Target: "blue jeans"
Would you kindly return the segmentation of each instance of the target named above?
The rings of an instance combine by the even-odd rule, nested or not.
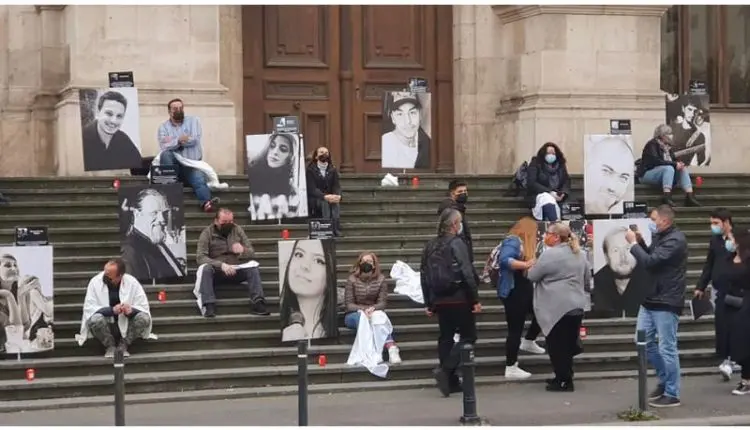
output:
[[[652,311],[641,306],[638,313],[637,322],[637,329],[646,331],[647,353],[647,358],[654,368],[659,379],[659,385],[664,387],[665,395],[679,399],[680,391],[680,365],[677,341],[677,332],[679,320],[679,316],[669,311]]]
[[[179,178],[185,185],[189,185],[193,189],[195,194],[201,205],[210,200],[211,198],[211,191],[207,185],[204,174],[198,170],[184,166],[183,166],[177,161],[173,151],[168,150],[162,152],[160,158],[160,164],[176,166]]]
[[[558,221],[557,212],[557,205],[550,203],[542,206],[541,208],[542,212],[542,217],[543,215],[542,221],[548,221],[553,222]]]
[[[360,316],[359,311],[350,312],[345,315],[344,322],[345,327],[346,327],[355,331],[355,333],[358,328]],[[392,333],[386,338],[386,344],[394,342]]]
[[[675,173],[679,173],[677,185],[684,190],[692,189],[691,179],[687,170],[685,169],[676,172],[674,167],[665,165],[661,165],[653,168],[645,172],[642,178],[641,177],[639,182],[650,185],[661,185],[663,189],[673,189]]]

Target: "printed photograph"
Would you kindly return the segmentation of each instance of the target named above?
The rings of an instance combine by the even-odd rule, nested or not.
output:
[[[633,150],[632,135],[585,135],[584,140],[584,212],[588,215],[623,215],[623,201],[632,201],[634,197],[634,168],[635,158]]]
[[[307,192],[304,150],[304,143],[299,134],[283,133],[275,133],[260,135],[246,135],[246,149],[248,166],[249,194],[250,201],[248,209],[254,221],[263,220],[273,220],[287,218],[303,218],[308,216]]]
[[[14,354],[23,353],[35,353],[54,349],[54,332],[53,323],[54,319],[53,286],[53,246],[21,246],[19,247],[0,247],[0,353]]]
[[[673,147],[677,160],[688,166],[709,166],[711,159],[711,149],[712,141],[711,136],[709,95],[672,94],[666,96],[666,122],[673,129]]]
[[[124,88],[94,89],[80,89],[79,93],[84,171],[93,171],[140,168],[142,164],[139,121],[138,89],[132,87]]]
[[[286,342],[307,339],[334,338],[338,336],[335,246],[333,240],[306,239],[278,241],[278,258],[280,297],[281,341]]]
[[[382,168],[405,169],[424,169],[430,167],[431,131],[431,93],[395,92],[384,92],[381,144]]]
[[[646,245],[651,245],[651,233],[648,227],[648,219],[610,219],[610,220],[593,220],[594,279],[593,300],[594,311],[603,316],[618,317],[635,317],[642,302],[650,286],[650,277],[643,267],[637,265],[635,259],[630,252],[625,236],[628,229],[633,229],[641,234]]]
[[[126,263],[128,273],[142,281],[181,277],[187,275],[186,232],[184,222],[184,204],[182,183],[165,185],[142,185],[121,187],[118,193],[121,246],[121,254]]]

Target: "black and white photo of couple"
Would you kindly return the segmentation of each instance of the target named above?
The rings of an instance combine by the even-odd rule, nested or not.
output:
[[[677,160],[688,166],[710,166],[712,151],[712,143],[710,121],[710,103],[708,94],[671,94],[666,96],[666,122],[673,130],[672,148],[675,152]]]

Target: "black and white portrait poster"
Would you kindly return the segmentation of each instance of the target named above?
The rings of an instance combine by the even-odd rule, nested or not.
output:
[[[666,123],[672,127],[673,133],[673,148],[678,160],[689,166],[710,166],[711,150],[710,107],[708,94],[685,94],[681,95],[673,94],[666,96]]]
[[[54,349],[54,333],[53,328],[54,314],[53,291],[53,246],[23,246],[21,247],[0,247],[0,351],[10,354],[39,352]]]
[[[431,94],[418,92],[384,92],[381,145],[382,168],[407,169],[424,169],[430,167],[431,127]]]
[[[586,226],[592,223],[591,222],[580,218],[580,220],[563,220],[558,222],[568,226],[573,234],[578,238],[581,248],[587,250],[591,247],[586,232]],[[537,258],[542,254],[547,247],[544,242],[545,233],[549,225],[555,223],[553,222],[541,221],[536,223],[538,227],[537,232],[537,247],[536,254]]]
[[[305,339],[334,338],[338,336],[335,246],[333,240],[305,239],[278,241],[278,260],[280,291],[280,303],[281,337],[283,342]]]
[[[137,168],[141,167],[138,89],[122,87],[101,90],[95,89],[81,89],[79,93],[84,167],[84,171],[94,171]]]
[[[183,189],[182,184],[171,184],[167,185],[141,185],[122,187],[118,191],[121,246],[121,254],[126,263],[128,272],[139,280],[148,280],[181,277],[187,275],[186,233],[184,224]]]
[[[299,134],[285,133],[275,133],[260,135],[246,135],[246,150],[248,161],[249,196],[250,202],[248,210],[253,220],[270,220],[286,218],[303,218],[308,216],[306,179],[304,161],[304,143]]]
[[[648,228],[648,219],[610,219],[610,220],[593,220],[594,254],[594,279],[593,302],[594,310],[599,314],[615,317],[627,316],[632,317],[636,316],[639,308],[650,286],[650,278],[642,266],[638,266],[635,259],[630,252],[625,236],[628,229],[633,229],[639,232],[648,246],[651,242],[651,234]]]
[[[623,215],[623,201],[632,201],[634,197],[634,165],[635,159],[631,135],[613,135],[584,135],[584,210],[587,215]]]

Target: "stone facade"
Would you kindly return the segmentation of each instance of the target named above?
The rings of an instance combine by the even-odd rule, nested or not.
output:
[[[133,70],[139,91],[142,153],[156,153],[156,128],[166,117],[166,102],[173,97],[183,97],[188,113],[202,117],[206,160],[224,175],[243,171],[242,15],[240,6],[0,6],[0,148],[0,171],[4,176],[83,175],[78,88],[106,86],[107,72]],[[608,119],[631,118],[638,151],[647,140],[654,127],[664,119],[663,93],[659,90],[660,19],[667,6],[484,6],[454,6],[454,94],[455,170],[459,173],[509,173],[546,141],[557,141],[566,153],[573,173],[582,171],[582,143],[584,134],[608,132]],[[742,138],[750,132],[750,113],[711,112],[714,157],[709,172],[747,172],[738,154],[746,144]]]

